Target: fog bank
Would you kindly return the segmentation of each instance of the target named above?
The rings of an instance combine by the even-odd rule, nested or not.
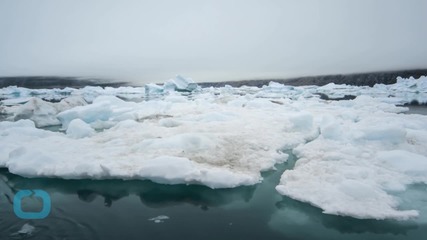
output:
[[[151,82],[162,82],[178,73],[193,78],[197,81],[217,81],[271,78],[286,78],[313,75],[427,68],[427,27],[426,0],[292,0],[288,1],[274,0],[266,1],[240,0],[228,1],[224,0],[204,1],[191,0],[125,1],[101,0],[62,0],[14,1],[0,0],[0,76],[45,75],[103,77],[140,83]]]

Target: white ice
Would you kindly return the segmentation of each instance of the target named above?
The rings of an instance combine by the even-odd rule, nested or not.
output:
[[[148,219],[149,221],[153,221],[155,223],[160,223],[164,222],[164,221],[169,219],[169,217],[165,215],[159,215],[159,216],[152,218]]]
[[[352,101],[331,103],[334,107],[325,107],[311,106],[311,111],[323,111],[317,115],[320,132],[320,136],[307,144],[302,144],[292,150],[299,158],[293,170],[285,171],[277,188],[279,193],[301,201],[308,202],[323,209],[324,213],[365,218],[382,219],[391,218],[403,220],[418,216],[418,211],[411,209],[399,209],[399,199],[393,196],[393,192],[404,191],[409,184],[418,183],[427,183],[427,151],[425,139],[427,135],[427,116],[395,114],[393,109],[385,106],[381,109],[374,108],[383,105],[373,99],[367,100],[363,97],[364,106],[358,106],[359,97]]]
[[[63,98],[60,102],[56,103],[47,102],[41,99],[36,97],[28,98],[23,105],[17,105],[10,107],[6,108],[3,112],[5,114],[11,115],[11,119],[15,121],[22,119],[28,119],[33,120],[37,127],[43,127],[56,125],[60,125],[61,123],[57,117],[57,114],[67,109],[73,108],[73,107],[86,105],[87,103],[83,98],[78,96]],[[9,101],[9,103],[13,101]]]
[[[420,183],[427,184],[427,116],[401,114],[408,109],[394,106],[414,101],[426,102],[427,78],[400,80],[394,85],[377,85],[372,88],[330,84],[322,87],[293,87],[272,83],[262,88],[248,87],[236,88],[230,87],[201,89],[188,98],[174,91],[163,92],[160,99],[138,102],[123,101],[119,96],[141,96],[141,88],[123,88],[119,89],[90,87],[79,90],[67,90],[72,98],[86,99],[89,105],[75,106],[44,102],[37,98],[32,98],[22,105],[22,98],[32,95],[19,88],[0,89],[0,96],[8,96],[11,106],[3,106],[5,112],[12,114],[14,122],[0,122],[0,166],[8,168],[10,172],[29,177],[56,177],[68,179],[104,179],[109,178],[132,179],[146,179],[165,184],[201,184],[213,188],[231,188],[244,185],[253,185],[262,181],[261,172],[273,169],[275,164],[286,161],[287,155],[281,151],[289,149],[299,158],[294,169],[285,171],[277,188],[279,193],[321,208],[325,213],[361,218],[406,220],[418,216],[417,209],[400,207],[398,195],[406,190],[409,184]],[[359,97],[346,101],[327,101],[319,99],[317,92],[336,97],[352,94]],[[42,130],[35,127],[61,123],[65,133]],[[44,90],[53,94],[58,94],[58,90]]]
[[[2,165],[8,167],[11,172],[30,177],[37,176],[71,178],[97,178],[149,179],[155,182],[173,184],[201,184],[214,188],[227,188],[258,183],[262,180],[260,172],[273,168],[275,164],[286,160],[287,155],[279,151],[286,142],[282,138],[284,128],[291,123],[287,114],[270,117],[271,121],[265,121],[270,107],[277,105],[268,101],[259,103],[259,99],[247,99],[247,107],[236,107],[220,101],[214,96],[200,95],[200,99],[193,101],[177,96],[169,96],[163,101],[151,101],[138,103],[126,102],[111,96],[100,96],[90,105],[76,107],[62,112],[58,116],[66,130],[66,134],[48,132],[29,125],[22,126],[22,122],[9,123],[1,122],[9,126],[2,133],[1,144],[11,147],[0,149],[3,156]],[[89,124],[108,122],[111,127],[95,135]],[[313,132],[295,133],[291,133],[303,142]],[[260,109],[251,105],[270,105]],[[22,132],[37,132],[23,137]]]
[[[20,238],[18,239],[24,238],[31,237],[35,231],[36,229],[37,228],[28,223],[26,223],[16,232],[11,234],[10,237],[15,238]]]

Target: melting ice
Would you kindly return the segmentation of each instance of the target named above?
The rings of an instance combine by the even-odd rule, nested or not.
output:
[[[395,193],[404,191],[409,184],[427,182],[427,116],[400,114],[408,109],[396,105],[416,101],[420,103],[427,103],[427,78],[416,79],[399,79],[394,85],[376,85],[372,88],[330,84],[320,87],[313,86],[293,87],[272,83],[261,88],[247,87],[199,88],[193,81],[180,77],[160,85],[148,85],[144,88],[104,88],[96,87],[35,90],[13,87],[0,89],[1,113],[7,121],[0,122],[0,166],[8,168],[12,173],[28,177],[54,177],[68,179],[145,179],[164,184],[199,184],[214,188],[232,188],[244,185],[253,185],[262,182],[261,172],[274,169],[276,164],[286,161],[287,157],[283,150],[291,149],[299,159],[294,169],[285,171],[276,189],[281,194],[313,205],[323,209],[324,213],[362,218],[406,220],[418,216],[418,209],[399,209],[399,200]],[[336,101],[323,100],[318,97],[319,92],[335,98],[349,94],[357,96],[354,100]],[[144,98],[148,94],[160,94],[158,98],[148,101],[126,101],[122,99]],[[63,131],[53,132],[38,128],[60,124]],[[182,91],[192,92],[191,98],[181,95]],[[56,101],[47,102],[40,98]]]

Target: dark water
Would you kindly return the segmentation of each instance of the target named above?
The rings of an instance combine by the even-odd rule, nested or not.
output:
[[[405,112],[407,114],[416,114],[427,115],[427,106],[425,105],[412,105],[408,106],[405,106],[409,108],[409,111]]]
[[[278,183],[283,171],[292,167],[296,159],[292,156],[288,163],[278,165],[278,170],[264,173],[264,182],[256,186],[222,190],[213,190],[203,186],[167,185],[157,184],[147,181],[94,180],[29,179],[11,174],[5,169],[0,169],[0,239],[211,239],[389,239],[423,239],[427,233],[427,211],[422,210],[420,220],[406,222],[363,220],[322,214],[320,209],[279,195],[274,188]],[[22,189],[43,189],[50,194],[52,202],[52,212],[47,218],[40,220],[23,220],[14,215],[12,201],[14,193]],[[427,203],[426,185],[414,186],[408,191],[411,195],[418,194],[416,205]],[[14,234],[27,222],[36,228],[31,235]],[[36,198],[22,203],[24,209],[36,210],[41,204]],[[164,214],[170,218],[161,223],[155,223],[148,219]],[[402,197],[403,205],[408,195]],[[407,204],[414,204],[409,199]]]

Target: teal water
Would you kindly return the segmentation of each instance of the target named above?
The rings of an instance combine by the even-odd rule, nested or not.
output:
[[[171,185],[163,185],[145,181],[97,180],[65,180],[40,178],[30,179],[11,174],[5,169],[0,169],[0,239],[181,239],[423,239],[427,233],[427,210],[422,210],[420,219],[408,222],[364,220],[322,214],[320,209],[279,195],[275,189],[284,170],[292,168],[296,159],[292,154],[288,162],[277,166],[277,170],[263,173],[264,181],[256,186],[232,189],[214,190],[201,186]],[[12,205],[13,194],[22,189],[43,189],[50,194],[52,202],[52,211],[47,218],[39,220],[23,220],[15,216]],[[417,194],[417,205],[427,203],[427,186],[419,185],[410,188],[402,197],[403,204],[414,204],[410,199]],[[42,206],[36,197],[23,203],[23,210],[36,210]],[[31,235],[16,233],[26,223],[36,227]],[[164,214],[170,218],[161,223],[156,223],[148,219]]]

